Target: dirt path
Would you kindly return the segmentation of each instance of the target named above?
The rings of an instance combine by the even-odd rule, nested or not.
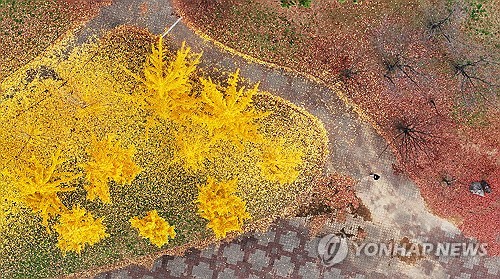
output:
[[[435,216],[428,211],[416,185],[403,175],[393,173],[392,167],[395,159],[389,151],[379,156],[385,146],[385,142],[368,122],[363,119],[339,97],[335,90],[313,81],[300,74],[250,61],[238,55],[233,54],[196,34],[182,21],[169,34],[174,43],[179,45],[184,41],[196,51],[203,51],[202,66],[227,71],[241,70],[241,76],[252,82],[261,81],[260,88],[286,99],[304,108],[319,118],[324,124],[329,134],[330,144],[330,155],[326,171],[338,171],[349,175],[358,180],[357,191],[363,202],[371,212],[373,221],[365,221],[359,218],[350,219],[344,224],[332,224],[324,228],[324,232],[336,232],[343,228],[348,232],[355,232],[359,226],[369,233],[365,241],[384,242],[392,239],[399,240],[405,236],[414,240],[434,242],[443,241],[465,241],[458,229],[451,223]],[[498,258],[475,258],[459,259],[447,259],[425,258],[412,265],[405,264],[396,258],[387,259],[378,257],[364,258],[349,256],[344,271],[353,270],[347,276],[366,275],[371,278],[376,274],[381,277],[391,276],[420,278],[430,276],[434,278],[446,278],[447,274],[451,276],[479,276],[483,278],[497,274]],[[79,43],[87,40],[91,35],[122,24],[128,24],[144,27],[157,34],[161,33],[178,18],[170,1],[148,0],[120,0],[102,9],[98,17],[88,23],[79,33]],[[168,257],[160,260],[165,268],[163,273],[151,273],[147,276],[163,276],[168,275],[175,279],[175,265],[167,262],[188,261],[192,266],[177,276],[194,276],[194,267],[200,266],[202,255],[183,258]],[[128,272],[138,272],[139,277],[148,274],[148,270],[138,271],[136,267],[127,268],[110,272],[99,276],[115,275],[119,278],[128,278]],[[292,258],[293,272],[287,275],[300,274],[301,266],[320,265],[312,260],[295,264]],[[224,256],[209,258],[213,261],[222,261],[213,266],[219,266],[226,263],[228,269],[236,267],[227,263],[231,261],[231,257]],[[224,272],[225,268],[212,268],[208,265],[208,271],[212,271],[213,279]],[[233,242],[243,250],[241,242],[255,236],[247,236]],[[381,176],[380,180],[374,181],[369,175],[373,171]],[[287,227],[281,228],[277,229],[279,235],[287,235]],[[275,261],[263,264],[269,268],[282,258],[278,257]],[[247,273],[241,273],[238,277],[249,277],[252,273],[250,268]],[[320,273],[322,277],[329,271],[322,268]],[[274,241],[283,248],[280,238]],[[223,246],[218,248],[221,255],[225,251]],[[467,268],[471,265],[475,266],[474,270]],[[342,265],[335,268],[343,270]],[[306,241],[299,238],[300,243]]]

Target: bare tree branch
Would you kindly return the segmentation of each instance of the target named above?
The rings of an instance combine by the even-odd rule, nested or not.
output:
[[[394,57],[388,57],[383,60],[383,65],[386,71],[383,76],[392,84],[396,87],[395,78],[406,78],[410,80],[414,84],[418,87],[419,86],[416,79],[416,76],[423,76],[423,74],[419,72],[412,66],[404,61],[401,55],[397,55]],[[398,73],[402,75],[398,76]]]
[[[435,144],[440,137],[426,130],[430,120],[436,116],[433,116],[426,120],[422,121],[414,120],[416,121],[398,120],[393,129],[395,130],[396,134],[379,155],[380,156],[386,151],[388,147],[392,145],[402,160],[406,164],[411,164],[415,165],[418,157],[422,154],[428,157],[435,157]]]

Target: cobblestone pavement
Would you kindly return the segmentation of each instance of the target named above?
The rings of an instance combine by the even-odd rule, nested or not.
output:
[[[319,259],[317,249],[320,237],[309,237],[304,218],[295,218],[290,220],[281,220],[275,223],[268,232],[242,236],[228,243],[222,243],[218,246],[211,246],[203,250],[191,250],[183,257],[163,256],[156,260],[151,270],[141,266],[132,265],[125,268],[99,274],[95,279],[125,279],[140,278],[144,279],[163,278],[194,278],[198,279],[223,278],[301,278],[305,279],[326,278],[398,278],[454,278],[458,279],[475,278],[487,279],[500,278],[500,265],[499,258],[476,257],[472,258],[454,258],[446,257],[421,259],[411,265],[404,263],[396,257],[379,256],[375,257],[355,257],[354,245],[349,245],[350,250],[347,258],[342,262],[329,267],[324,266]],[[378,235],[384,232],[379,227],[373,226],[369,228],[371,235]],[[443,236],[434,236],[444,241],[457,241],[456,237]],[[327,226],[323,233],[338,231],[339,226]],[[353,219],[342,227],[355,223]],[[440,268],[446,269],[446,273],[440,274]],[[400,272],[407,269],[407,273]]]
[[[260,81],[260,88],[282,97],[302,107],[319,118],[324,124],[330,139],[330,155],[326,171],[337,171],[349,175],[358,181],[356,188],[358,194],[371,213],[372,221],[349,217],[345,224],[330,224],[324,228],[323,234],[339,232],[343,228],[346,233],[354,233],[361,227],[367,234],[365,241],[383,242],[407,237],[413,242],[425,241],[434,243],[442,241],[455,242],[468,241],[453,224],[432,214],[428,211],[416,185],[404,175],[394,173],[392,166],[395,161],[390,151],[380,155],[386,144],[369,123],[363,121],[351,107],[346,105],[335,92],[335,88],[331,88],[284,69],[274,68],[251,62],[229,52],[203,39],[182,22],[169,33],[169,39],[178,46],[184,41],[196,51],[203,51],[202,66],[229,71],[239,68],[242,76],[252,82]],[[133,266],[98,275],[97,278],[385,278],[499,278],[500,257],[470,258],[466,259],[452,258],[423,258],[412,264],[406,264],[397,258],[377,257],[353,257],[353,250],[344,262],[329,268],[320,265],[315,251],[318,238],[308,239],[303,218],[277,222],[268,233],[242,236],[230,243],[226,243],[200,251],[190,251],[183,257],[164,256],[157,260],[152,270]],[[109,6],[103,8],[98,16],[84,27],[78,35],[80,43],[92,35],[122,24],[127,24],[145,27],[157,35],[178,19],[170,0],[116,0]],[[372,172],[382,175],[376,182],[367,175]]]

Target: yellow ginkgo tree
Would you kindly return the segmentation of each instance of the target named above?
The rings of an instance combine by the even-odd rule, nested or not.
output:
[[[146,86],[146,93],[132,95],[135,105],[139,105],[151,111],[155,117],[164,120],[172,120],[181,122],[198,108],[198,103],[192,91],[192,77],[200,60],[201,54],[195,54],[183,43],[181,47],[173,59],[168,62],[167,55],[167,51],[164,46],[161,35],[157,44],[152,44],[152,50],[148,57],[144,67],[142,76],[128,72]]]
[[[219,239],[225,238],[228,232],[241,232],[244,221],[252,218],[246,209],[246,205],[245,201],[236,195],[237,185],[237,180],[235,179],[228,181],[217,182],[216,180],[211,177],[207,177],[207,183],[203,186],[199,187],[198,197],[196,201],[198,205],[198,214],[203,218],[208,220],[207,228],[212,229],[216,237]]]
[[[5,127],[1,129],[3,152],[0,156],[0,190],[4,191],[0,205],[0,227],[7,215],[12,216],[10,207],[21,205],[40,217],[49,233],[57,233],[59,247],[64,254],[71,252],[80,253],[108,236],[102,218],[95,218],[90,211],[108,212],[116,206],[109,206],[114,196],[128,202],[130,192],[152,197],[156,194],[142,192],[160,190],[173,195],[172,199],[183,198],[184,193],[171,192],[165,177],[187,173],[207,182],[198,188],[196,199],[190,184],[176,186],[189,194],[188,198],[197,208],[197,215],[207,221],[206,227],[219,240],[234,232],[240,232],[253,213],[256,217],[261,213],[254,207],[256,199],[248,193],[265,193],[254,189],[263,184],[269,185],[293,183],[299,176],[303,154],[299,147],[292,146],[281,139],[278,124],[268,122],[282,119],[278,109],[272,114],[264,109],[269,94],[259,90],[259,84],[244,86],[239,69],[229,74],[225,80],[208,77],[197,69],[202,54],[192,52],[184,43],[173,56],[165,47],[161,37],[153,44],[141,71],[136,69],[124,76],[116,64],[98,54],[99,48],[80,49],[58,63],[46,61],[43,69],[50,69],[52,78],[35,79],[23,87],[13,86],[14,80],[5,90],[3,82],[1,90],[13,96],[0,103],[1,120]],[[128,216],[125,223],[138,230],[139,234],[161,248],[177,235],[174,228],[153,209],[144,218]],[[143,170],[134,160],[135,155],[144,165],[144,170],[157,169],[145,175],[144,183],[138,183],[118,193],[111,193],[110,184],[130,185]],[[64,160],[60,150],[48,159],[46,154],[55,144],[64,146],[65,158],[72,158],[71,163]],[[178,234],[187,233],[183,224],[194,220],[182,220],[178,225]],[[87,198],[88,210],[75,203]],[[124,224],[109,223],[112,232]],[[19,77],[18,84],[24,84],[24,77]],[[125,204],[144,209],[143,205]],[[177,177],[183,183],[190,179]]]
[[[30,208],[35,213],[40,215],[42,219],[42,223],[48,230],[48,220],[64,212],[66,208],[59,198],[58,193],[65,192],[74,191],[75,187],[63,187],[63,185],[76,179],[81,175],[67,172],[61,172],[57,169],[66,161],[61,157],[61,150],[57,150],[51,157],[50,163],[47,165],[41,160],[33,155],[27,162],[18,165],[20,167],[12,171],[5,170],[3,174],[10,179],[13,185],[14,192],[10,196],[14,198],[13,202],[18,202]]]
[[[261,169],[262,174],[267,180],[277,182],[281,184],[291,183],[295,181],[299,175],[300,172],[299,167],[302,162],[303,152],[295,146],[286,146],[284,140],[278,140],[272,144],[268,143],[263,145],[259,164]]]
[[[120,184],[130,184],[135,177],[141,172],[141,168],[132,160],[136,149],[132,146],[124,148],[120,140],[113,134],[107,134],[105,138],[101,140],[97,140],[95,136],[92,137],[92,142],[87,152],[90,157],[89,161],[81,165],[86,173],[87,178],[90,183],[84,186],[87,191],[87,199],[92,201],[98,198],[104,203],[111,203],[108,181],[112,180]]]
[[[213,141],[201,127],[197,126],[193,126],[188,128],[179,129],[175,136],[176,155],[173,160],[173,162],[178,162],[182,164],[184,168],[189,170],[198,171],[204,167],[203,163],[208,159],[212,158],[217,154],[214,154]]]
[[[201,93],[201,112],[194,117],[195,121],[206,126],[212,136],[217,140],[221,139],[232,141],[237,144],[243,141],[257,142],[263,139],[258,129],[257,121],[270,114],[263,112],[258,112],[253,105],[253,97],[259,92],[257,84],[248,90],[243,87],[238,88],[239,76],[239,69],[228,77],[226,87],[216,84],[210,79],[200,78],[200,82],[202,86]]]
[[[257,84],[249,88],[240,85],[239,69],[230,74],[225,84],[216,83],[210,78],[194,76],[201,54],[192,54],[184,44],[174,57],[168,61],[161,37],[157,44],[152,46],[152,50],[145,64],[142,77],[132,74],[145,85],[146,91],[135,92],[134,98],[147,109],[158,119],[168,120],[177,125],[172,134],[174,151],[173,162],[180,162],[186,170],[199,171],[205,167],[205,163],[218,156],[228,156],[221,148],[228,143],[238,146],[240,152],[244,152],[246,143],[255,143],[262,147],[262,151],[257,153],[262,157],[255,160],[265,179],[282,184],[295,182],[299,174],[299,166],[302,162],[302,152],[297,148],[285,148],[283,141],[266,139],[260,130],[261,122],[271,113],[258,110],[253,101],[260,92]],[[205,186],[199,188],[198,203],[199,215],[209,221],[207,227],[213,230],[217,238],[224,238],[228,232],[241,231],[243,222],[250,218],[243,200],[235,194],[237,184],[236,180],[217,182],[209,176]],[[200,86],[193,86],[196,81]]]
[[[64,255],[68,252],[72,251],[80,254],[83,249],[88,245],[91,246],[97,243],[110,235],[106,233],[106,228],[103,223],[103,218],[95,219],[90,212],[76,204],[72,210],[62,213],[58,223],[53,227],[58,234],[58,246]]]
[[[172,239],[176,237],[175,227],[170,225],[165,219],[159,216],[157,210],[153,210],[148,212],[144,218],[140,219],[137,217],[130,219],[131,226],[137,229],[141,237],[149,239],[153,244],[160,248],[164,245],[168,243],[170,237]]]

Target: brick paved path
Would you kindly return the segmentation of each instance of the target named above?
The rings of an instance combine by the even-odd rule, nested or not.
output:
[[[331,152],[326,171],[335,170],[349,175],[359,181],[356,186],[358,194],[371,212],[373,221],[349,218],[345,224],[332,224],[324,229],[324,233],[338,232],[342,228],[347,232],[354,233],[359,226],[367,232],[367,241],[387,241],[407,237],[413,242],[466,241],[453,224],[435,216],[428,211],[416,185],[409,179],[393,171],[394,156],[387,151],[383,157],[379,156],[386,144],[369,123],[364,122],[355,111],[339,98],[334,89],[310,80],[295,73],[251,62],[232,54],[202,39],[182,22],[168,35],[175,45],[185,41],[196,51],[203,51],[202,66],[230,71],[241,68],[241,76],[253,82],[261,81],[260,88],[282,97],[304,108],[322,120],[329,134]],[[449,258],[425,258],[412,265],[404,263],[397,258],[371,257],[353,257],[352,251],[344,262],[327,269],[320,265],[315,251],[318,238],[308,240],[302,218],[291,221],[279,221],[269,233],[242,236],[229,244],[223,243],[218,248],[212,247],[203,251],[191,251],[184,257],[163,257],[157,260],[153,270],[132,266],[98,275],[99,278],[253,278],[323,278],[499,278],[500,257],[459,259]],[[86,25],[79,34],[79,41],[83,42],[91,35],[124,23],[144,27],[157,34],[162,33],[166,27],[178,20],[170,0],[115,0],[110,6],[102,9],[100,15]],[[375,182],[368,175],[371,171],[381,175],[381,179]],[[140,5],[149,7],[146,12]]]
[[[99,274],[95,279],[125,279],[140,278],[144,279],[163,278],[193,278],[197,279],[224,278],[301,278],[305,279],[326,278],[398,278],[455,278],[459,279],[472,278],[492,279],[500,276],[500,262],[498,257],[494,258],[481,257],[469,258],[450,258],[446,257],[422,259],[411,265],[401,262],[398,258],[384,257],[355,257],[354,245],[349,245],[350,250],[348,256],[343,262],[326,268],[320,261],[318,256],[317,247],[320,237],[309,238],[304,218],[295,218],[291,220],[281,220],[274,224],[269,232],[242,236],[229,243],[222,243],[217,247],[212,245],[203,250],[191,250],[183,257],[164,256],[156,260],[151,271],[141,266],[132,265],[125,268]],[[356,220],[349,220],[346,224],[326,227],[324,233],[338,231],[339,227],[345,227],[353,224]],[[378,236],[385,232],[376,226],[372,226],[368,228],[370,235]],[[443,241],[457,241],[457,237],[446,237],[444,234],[436,237]]]

